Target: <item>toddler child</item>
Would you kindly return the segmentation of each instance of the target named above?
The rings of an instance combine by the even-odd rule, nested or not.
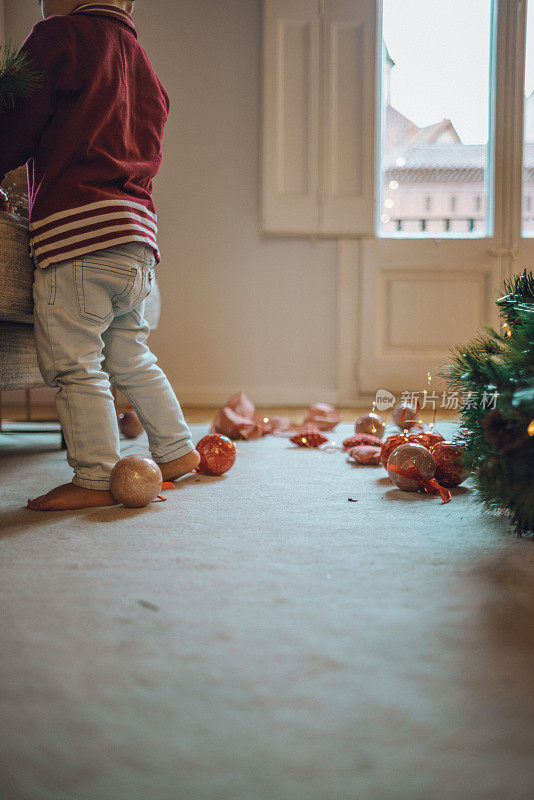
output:
[[[27,503],[33,510],[61,510],[114,504],[109,488],[109,473],[120,457],[118,429],[110,381],[126,395],[146,430],[152,457],[160,466],[164,480],[172,480],[194,470],[200,460],[177,398],[146,343],[149,330],[144,318],[144,304],[154,282],[154,267],[159,261],[156,216],[151,196],[153,179],[161,164],[161,143],[170,101],[138,40],[132,16],[133,3],[126,0],[86,3],[75,0],[41,0],[43,20],[34,26],[21,48],[41,76],[40,88],[0,116],[0,181],[8,171],[27,162],[30,218],[30,245],[35,264],[34,299],[35,335],[39,365],[46,384],[57,387],[56,407],[67,445],[68,463],[74,468],[73,480]]]

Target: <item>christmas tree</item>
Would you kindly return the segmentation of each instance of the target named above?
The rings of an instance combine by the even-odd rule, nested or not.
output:
[[[0,45],[0,113],[6,109],[14,106],[16,99],[20,97],[25,97],[31,94],[39,87],[41,80],[40,73],[30,64],[26,55],[19,52],[10,45]]]
[[[42,75],[30,63],[26,55],[19,52],[11,46],[0,44],[0,115],[8,109],[13,107],[17,99],[27,97],[38,89],[42,81]],[[27,189],[23,187],[15,172],[11,172],[6,178],[0,190],[0,211],[20,213],[27,216]],[[9,190],[7,194],[3,189]]]
[[[461,409],[462,424],[461,429],[466,445],[466,465],[473,470],[477,494],[488,509],[505,513],[510,519],[520,535],[534,531],[534,275],[525,271],[505,283],[505,294],[497,302],[502,320],[501,332],[488,328],[485,334],[463,347],[454,348],[452,361],[447,371],[442,374],[453,388],[461,392],[464,399]],[[491,398],[493,403],[480,402],[481,398]]]

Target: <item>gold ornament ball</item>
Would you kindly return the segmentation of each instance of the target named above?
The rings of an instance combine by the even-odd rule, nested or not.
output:
[[[364,433],[373,435],[381,439],[383,438],[385,431],[385,424],[378,414],[371,412],[358,418],[355,424],[355,433]]]
[[[418,491],[421,480],[428,480],[434,476],[436,468],[435,460],[429,450],[422,445],[412,442],[408,442],[397,447],[390,455],[387,463],[388,467],[392,466],[396,466],[404,470],[414,470],[418,476],[413,479],[409,478],[390,470],[388,472],[390,479],[400,489],[406,491]]]
[[[117,502],[125,506],[134,508],[146,506],[154,500],[161,491],[163,478],[160,468],[151,458],[141,455],[128,455],[117,462],[110,473],[110,491]]]

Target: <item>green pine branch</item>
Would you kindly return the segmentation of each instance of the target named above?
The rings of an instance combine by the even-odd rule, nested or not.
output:
[[[17,99],[29,96],[37,90],[42,82],[42,74],[31,65],[25,53],[21,53],[9,45],[0,45],[0,113],[14,106]]]
[[[461,407],[461,432],[466,444],[465,464],[473,471],[478,497],[488,509],[507,514],[519,533],[534,532],[534,436],[529,435],[530,425],[534,418],[534,275],[526,270],[505,283],[504,294],[497,302],[503,321],[503,333],[490,329],[464,346],[453,349],[447,370],[441,374],[453,389],[462,393],[464,401]],[[494,409],[489,410],[488,405],[470,401],[470,395],[474,397],[495,396]]]
[[[505,281],[504,286],[505,295],[497,301],[497,305],[501,311],[508,325],[513,326],[517,319],[518,310],[522,307],[531,307],[534,302],[534,277],[533,273],[527,273],[526,268],[523,273]]]

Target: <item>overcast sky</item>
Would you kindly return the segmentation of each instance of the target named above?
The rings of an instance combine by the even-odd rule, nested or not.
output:
[[[487,141],[488,117],[488,91],[491,0],[383,0],[383,26],[385,42],[396,65],[392,70],[391,103],[400,111],[421,127],[450,117],[464,143],[483,143]],[[534,0],[530,0],[528,9],[526,83],[526,91],[531,92],[534,86]]]

